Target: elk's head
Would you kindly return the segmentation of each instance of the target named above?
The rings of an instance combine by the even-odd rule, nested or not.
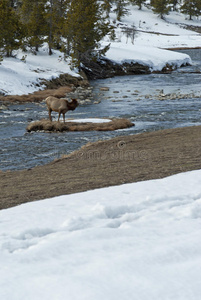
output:
[[[67,106],[68,104],[68,109],[71,110],[75,110],[75,109],[79,104],[77,100],[78,99],[71,99],[71,102],[68,102]]]

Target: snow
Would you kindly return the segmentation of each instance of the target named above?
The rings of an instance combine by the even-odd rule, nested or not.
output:
[[[106,123],[111,121],[111,119],[107,119],[95,118],[87,118],[83,119],[69,119],[70,122],[76,122],[80,123],[78,122],[82,123],[84,122],[95,123]]]
[[[17,94],[19,95],[31,93],[42,88],[39,85],[41,80],[50,80],[57,77],[63,73],[67,73],[73,76],[79,76],[75,71],[71,71],[70,64],[70,58],[68,61],[64,61],[63,56],[60,51],[54,49],[54,54],[51,56],[48,55],[48,49],[47,44],[40,48],[39,54],[35,55],[29,52],[22,52],[20,49],[16,54],[16,58],[4,58],[4,59],[0,66],[0,92],[7,94]],[[26,55],[25,62],[23,59]]]
[[[197,47],[201,47],[201,34],[183,28],[184,24],[197,26],[201,26],[200,21],[194,21],[194,22],[186,20],[184,15],[178,13],[172,12],[166,17],[166,21],[161,19],[150,10],[144,7],[140,12],[136,6],[129,6],[130,14],[124,17],[121,22],[117,23],[117,27],[116,34],[117,38],[115,42],[111,42],[107,38],[102,45],[106,45],[109,41],[111,44],[109,51],[105,54],[107,58],[119,63],[130,62],[137,62],[149,66],[152,71],[161,71],[166,64],[172,64],[179,68],[182,64],[191,63],[191,61],[188,55],[165,50],[169,48],[187,47],[192,48]],[[125,34],[122,33],[122,28],[130,28],[134,25],[136,29],[136,33],[133,46],[130,38],[127,38]],[[116,17],[114,13],[112,17],[114,21]]]
[[[184,15],[177,12],[172,12],[166,17],[166,21],[162,20],[149,9],[143,6],[140,12],[137,6],[129,6],[130,14],[124,17],[121,22],[116,22],[116,40],[112,43],[109,37],[105,37],[102,43],[102,47],[111,43],[110,50],[106,53],[106,57],[119,63],[130,62],[137,62],[149,66],[151,70],[161,70],[167,64],[172,64],[178,68],[183,64],[192,62],[188,55],[165,50],[163,49],[182,47],[201,47],[201,34],[185,29],[184,24],[188,25],[201,26],[200,20],[196,19],[192,21],[186,20]],[[38,85],[42,79],[50,80],[57,77],[62,73],[68,73],[74,76],[78,76],[77,70],[71,70],[70,59],[65,60],[61,52],[54,50],[54,54],[50,57],[48,54],[48,48],[45,43],[37,55],[28,52],[16,51],[16,58],[5,58],[0,66],[0,92],[7,94],[24,94],[31,93],[42,88]],[[126,35],[122,33],[122,27],[130,27],[133,25],[137,28],[137,32],[133,46],[130,39],[127,40]],[[116,15],[111,14],[111,21],[116,20]],[[22,60],[24,56],[25,60]]]
[[[196,300],[200,299],[201,288],[200,284],[201,246],[201,170],[197,170],[172,176],[162,179],[122,185],[84,192],[21,205],[10,209],[0,211],[0,299],[9,300],[21,300],[25,299],[34,300],[61,300],[66,299],[81,300],[85,299],[90,300],[136,299],[145,300],[152,299],[157,300]]]
[[[116,43],[112,43],[110,48],[107,53],[107,58],[118,63],[126,63],[136,62],[144,65],[148,65],[151,71],[161,71],[166,64],[167,63],[176,67],[180,67],[183,64],[190,64],[191,61],[188,55],[175,52],[171,52],[167,50],[162,50],[158,48],[152,47],[145,48],[141,46],[137,46],[129,45],[128,44],[126,48],[125,45],[121,44],[117,46]],[[134,47],[135,51],[132,51]],[[126,52],[126,57],[125,55]]]

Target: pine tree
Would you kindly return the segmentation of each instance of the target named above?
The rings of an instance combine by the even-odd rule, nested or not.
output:
[[[12,51],[19,48],[20,44],[21,44],[22,34],[22,30],[21,25],[19,21],[19,19],[15,11],[11,6],[10,4],[11,4],[9,0],[0,0],[0,46],[1,52],[2,54],[6,54],[7,57],[12,56]]]
[[[177,5],[178,5],[180,0],[170,0],[170,4],[172,5],[173,9],[173,11],[176,11],[177,9]]]
[[[145,0],[128,0],[132,3],[130,4],[137,5],[139,8],[140,11],[142,8],[142,4],[143,4],[147,1]]]
[[[153,12],[157,14],[162,18],[160,19],[164,19],[164,16],[168,14],[170,10],[169,1],[170,0],[152,0],[151,3]]]
[[[62,36],[63,28],[65,27],[66,15],[67,12],[70,6],[71,0],[56,0],[55,6],[55,10],[56,12],[54,18],[55,27],[54,36],[54,45],[55,45],[57,49],[61,49],[62,40]]]
[[[126,7],[128,4],[128,2],[124,0],[115,0],[116,8],[114,9],[114,13],[115,12],[117,16],[117,20],[120,21],[122,20],[120,19],[128,13],[128,9]]]
[[[184,4],[181,7],[181,12],[185,14],[189,15],[189,18],[191,21],[193,16],[197,16],[197,17],[201,15],[201,0],[184,0]]]
[[[67,40],[66,53],[68,54],[70,53],[74,61],[79,68],[80,64],[91,60],[96,59],[108,49],[108,46],[100,50],[100,41],[110,30],[109,22],[106,22],[106,19],[102,16],[99,4],[97,0],[72,0],[69,10],[67,14],[67,18],[64,30],[64,33]]]
[[[197,17],[201,16],[201,1],[200,0],[196,0],[196,4],[197,10],[196,15]]]
[[[103,0],[101,5],[102,5],[103,12],[104,10],[106,13],[106,15],[108,18],[111,11],[112,5],[112,0]]]
[[[27,0],[23,0],[22,2],[21,13],[21,17],[23,22],[26,26],[26,35],[28,42],[28,44],[31,48],[34,47],[36,52],[37,50],[38,52],[39,47],[44,41],[48,31],[47,28],[47,24],[45,18],[45,6],[46,0],[37,0],[31,1]]]
[[[53,20],[54,16],[54,0],[50,0],[47,6],[46,7],[47,12],[46,15],[46,19],[48,26],[48,37],[49,51],[49,55],[52,55],[53,38],[54,27],[53,29],[54,24]]]
[[[49,53],[51,56],[52,52],[52,48],[55,44],[57,49],[61,47],[61,42],[62,29],[64,25],[65,19],[65,15],[69,2],[69,0],[51,0],[47,2],[46,9],[46,13],[45,18],[47,22],[48,26],[48,35]]]

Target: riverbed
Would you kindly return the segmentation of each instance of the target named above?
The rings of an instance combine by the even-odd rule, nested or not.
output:
[[[63,155],[65,155],[79,148],[88,142],[107,139],[117,136],[121,136],[162,129],[199,125],[201,125],[201,49],[183,51],[191,56],[193,62],[192,66],[186,67],[167,74],[152,74],[146,75],[117,77],[101,80],[91,81],[90,83],[93,87],[93,102],[79,106],[75,111],[67,113],[66,118],[84,118],[121,117],[129,119],[136,125],[129,129],[110,132],[81,132],[47,133],[43,132],[29,133],[26,132],[26,127],[29,122],[49,117],[44,103],[37,104],[33,103],[20,104],[9,104],[6,109],[0,110],[0,152],[1,164],[0,169],[5,171],[23,169],[45,164]],[[107,87],[108,91],[101,91],[101,87]]]

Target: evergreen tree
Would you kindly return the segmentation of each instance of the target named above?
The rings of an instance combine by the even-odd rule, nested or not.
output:
[[[69,0],[51,0],[47,2],[46,9],[46,13],[45,17],[48,25],[48,35],[49,53],[51,56],[52,52],[52,48],[55,44],[57,49],[61,47],[60,43],[61,39],[62,29],[64,25],[65,18],[65,14],[69,3]]]
[[[21,44],[22,34],[22,30],[21,25],[19,21],[19,19],[15,11],[11,6],[11,4],[9,0],[0,0],[0,46],[1,52],[2,54],[6,54],[7,57],[12,56],[12,51],[19,48],[20,44]]]
[[[107,12],[106,13],[106,15],[108,18],[111,11],[112,5],[112,0],[103,0],[102,3],[102,7],[103,11]]]
[[[185,14],[189,15],[189,18],[191,21],[193,16],[197,16],[197,17],[201,15],[201,0],[184,0],[184,2],[182,6],[181,7],[181,12]]]
[[[16,9],[21,6],[21,4],[22,0],[9,0],[10,6]]]
[[[196,4],[197,10],[196,15],[197,17],[201,16],[201,1],[200,0],[196,0]]]
[[[160,19],[164,19],[164,16],[168,14],[170,10],[169,1],[170,0],[152,0],[151,3],[153,12],[157,14],[162,18]]]
[[[140,11],[142,8],[142,4],[143,4],[147,1],[145,0],[129,0],[133,5],[137,5],[139,8]]]
[[[26,26],[26,38],[27,36],[28,45],[35,48],[35,51],[38,51],[40,45],[43,43],[48,32],[47,28],[47,24],[45,18],[45,6],[46,0],[37,0],[31,1],[27,0],[23,0],[22,2],[21,13],[22,20],[23,22]]]
[[[49,55],[53,54],[52,53],[53,40],[54,24],[54,20],[53,22],[54,16],[54,0],[50,0],[47,6],[46,7],[47,11],[46,16],[46,20],[48,24],[48,37],[49,51]]]
[[[170,4],[172,5],[173,9],[173,11],[176,11],[177,9],[177,4],[179,4],[180,0],[170,0]]]
[[[72,0],[70,7],[67,14],[67,18],[64,30],[65,35],[67,42],[66,52],[72,56],[74,61],[79,68],[80,64],[91,60],[96,59],[107,51],[108,46],[100,50],[100,41],[110,30],[109,22],[106,22],[106,20],[101,13],[100,6],[97,0]]]
[[[128,2],[124,0],[115,0],[116,8],[114,9],[114,13],[115,12],[117,16],[117,20],[120,21],[122,20],[120,19],[128,13],[128,9],[126,7],[128,4]]]
[[[62,44],[61,40],[62,38],[63,28],[65,27],[66,15],[67,11],[68,11],[70,6],[71,0],[57,0],[55,4],[55,12],[56,10],[54,21],[55,25],[54,38],[54,45],[55,45],[57,49],[61,49],[61,44]]]

